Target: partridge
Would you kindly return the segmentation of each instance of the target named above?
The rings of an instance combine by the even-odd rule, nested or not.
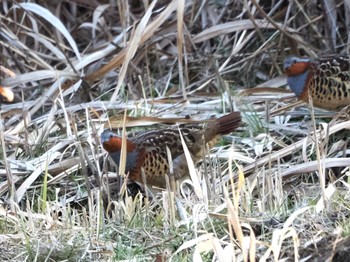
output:
[[[313,59],[309,58],[300,58],[292,56],[287,58],[284,62],[284,71],[287,76],[287,83],[299,99],[308,102],[310,94],[314,106],[328,110],[336,110],[341,108],[350,104],[350,59],[349,55],[332,55]]]
[[[142,172],[144,172],[144,176],[146,180],[146,184],[162,188],[165,188],[165,174],[170,175],[170,171],[168,155],[169,150],[173,166],[173,174],[176,179],[180,179],[189,175],[188,167],[181,140],[180,131],[195,164],[205,156],[205,144],[209,144],[209,147],[213,147],[221,135],[230,133],[240,125],[241,117],[239,112],[234,112],[215,119],[209,119],[203,124],[184,124],[163,129],[147,131],[138,134],[133,137],[128,137],[126,141],[126,151],[127,151],[125,172],[131,180],[136,181],[142,184],[144,183]],[[101,140],[103,147],[109,154],[113,161],[118,165],[120,160],[122,139],[110,130],[104,130],[101,136]]]

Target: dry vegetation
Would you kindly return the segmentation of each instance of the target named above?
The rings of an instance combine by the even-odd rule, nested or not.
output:
[[[290,54],[313,56],[321,54],[349,52],[350,1],[299,0],[261,1],[252,0],[218,1],[143,1],[139,0],[119,1],[62,0],[25,3],[2,0],[0,6],[1,86],[11,88],[15,96],[10,104],[3,97],[0,112],[0,195],[0,260],[23,261],[101,261],[105,260],[166,261],[256,261],[288,260],[321,261],[332,258],[336,261],[347,261],[349,254],[349,188],[348,179],[350,162],[348,144],[350,123],[348,112],[325,112],[299,103],[288,90],[281,68],[282,61]],[[127,114],[133,117],[143,117],[131,131],[147,128],[149,117],[184,117],[188,115],[196,119],[202,119],[239,109],[245,122],[238,130],[225,138],[196,170],[201,175],[201,187],[194,190],[192,185],[186,184],[176,198],[168,190],[149,201],[120,179],[100,145],[99,136],[105,126],[117,126],[117,119],[110,116]]]

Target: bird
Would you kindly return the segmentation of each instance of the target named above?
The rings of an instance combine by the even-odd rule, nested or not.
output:
[[[128,174],[128,178],[133,181],[139,183],[144,184],[144,179],[148,186],[166,189],[166,182],[165,175],[173,175],[176,180],[182,179],[189,176],[188,167],[181,140],[181,134],[191,155],[193,162],[196,163],[205,157],[205,143],[211,148],[216,144],[221,135],[228,134],[237,128],[241,122],[241,116],[239,112],[232,112],[221,117],[204,121],[204,124],[197,123],[177,125],[162,129],[158,129],[141,132],[132,137],[127,137],[126,142],[126,161],[125,174]],[[122,138],[109,129],[105,129],[101,134],[101,143],[103,147],[109,154],[112,160],[118,165],[121,157],[121,152]],[[170,152],[173,168],[172,174],[170,174],[171,170],[168,157]]]
[[[287,76],[287,83],[298,98],[306,102],[309,102],[309,95],[311,96],[313,105],[319,108],[332,111],[338,110],[346,106],[350,105],[350,55],[329,55],[316,58],[289,56],[284,61],[283,68],[284,72]]]

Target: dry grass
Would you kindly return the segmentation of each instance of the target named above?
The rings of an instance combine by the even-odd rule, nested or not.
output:
[[[1,260],[74,261],[130,260],[141,261],[221,261],[290,260],[317,261],[332,257],[339,259],[350,252],[346,249],[349,232],[349,154],[348,143],[349,115],[346,110],[335,113],[311,108],[296,101],[295,97],[285,89],[286,80],[282,73],[281,62],[290,54],[314,56],[318,54],[349,52],[349,37],[350,5],[345,1],[305,1],[137,1],[91,1],[87,0],[25,3],[4,0],[0,3],[1,86],[6,87],[1,94],[14,99],[12,103],[2,103],[0,110],[0,193],[1,197],[0,222]],[[131,125],[137,130],[157,121],[155,117],[178,118],[189,115],[196,119],[202,119],[234,110],[241,110],[245,124],[216,147],[202,165],[190,169],[195,182],[185,181],[180,196],[166,190],[151,201],[140,194],[129,196],[131,187],[121,182],[100,146],[99,135],[105,126],[116,125],[115,115],[141,117]],[[117,198],[114,193],[121,186],[122,197]]]

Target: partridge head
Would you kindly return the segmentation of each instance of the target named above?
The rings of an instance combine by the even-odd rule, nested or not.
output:
[[[142,172],[143,172],[147,184],[158,187],[165,188],[165,174],[170,175],[169,158],[169,151],[173,165],[173,174],[177,180],[189,174],[186,159],[181,141],[180,132],[192,157],[193,161],[197,162],[205,156],[204,144],[208,144],[210,148],[215,144],[220,136],[231,132],[238,127],[241,121],[241,117],[239,112],[234,112],[217,119],[208,120],[204,125],[200,124],[184,124],[163,129],[147,131],[140,133],[133,137],[128,137],[126,141],[126,162],[125,173],[129,175],[129,179],[140,183],[144,183]],[[113,161],[118,165],[120,160],[122,139],[110,130],[105,130],[101,135],[101,140],[103,147],[109,154]]]
[[[311,96],[314,106],[324,109],[331,110],[336,110],[341,108],[350,104],[350,59],[349,55],[332,55],[313,59],[309,58],[301,58],[293,56],[289,57],[285,60],[283,65],[284,71],[287,76],[287,83],[299,99],[308,102],[309,100],[309,96]]]

